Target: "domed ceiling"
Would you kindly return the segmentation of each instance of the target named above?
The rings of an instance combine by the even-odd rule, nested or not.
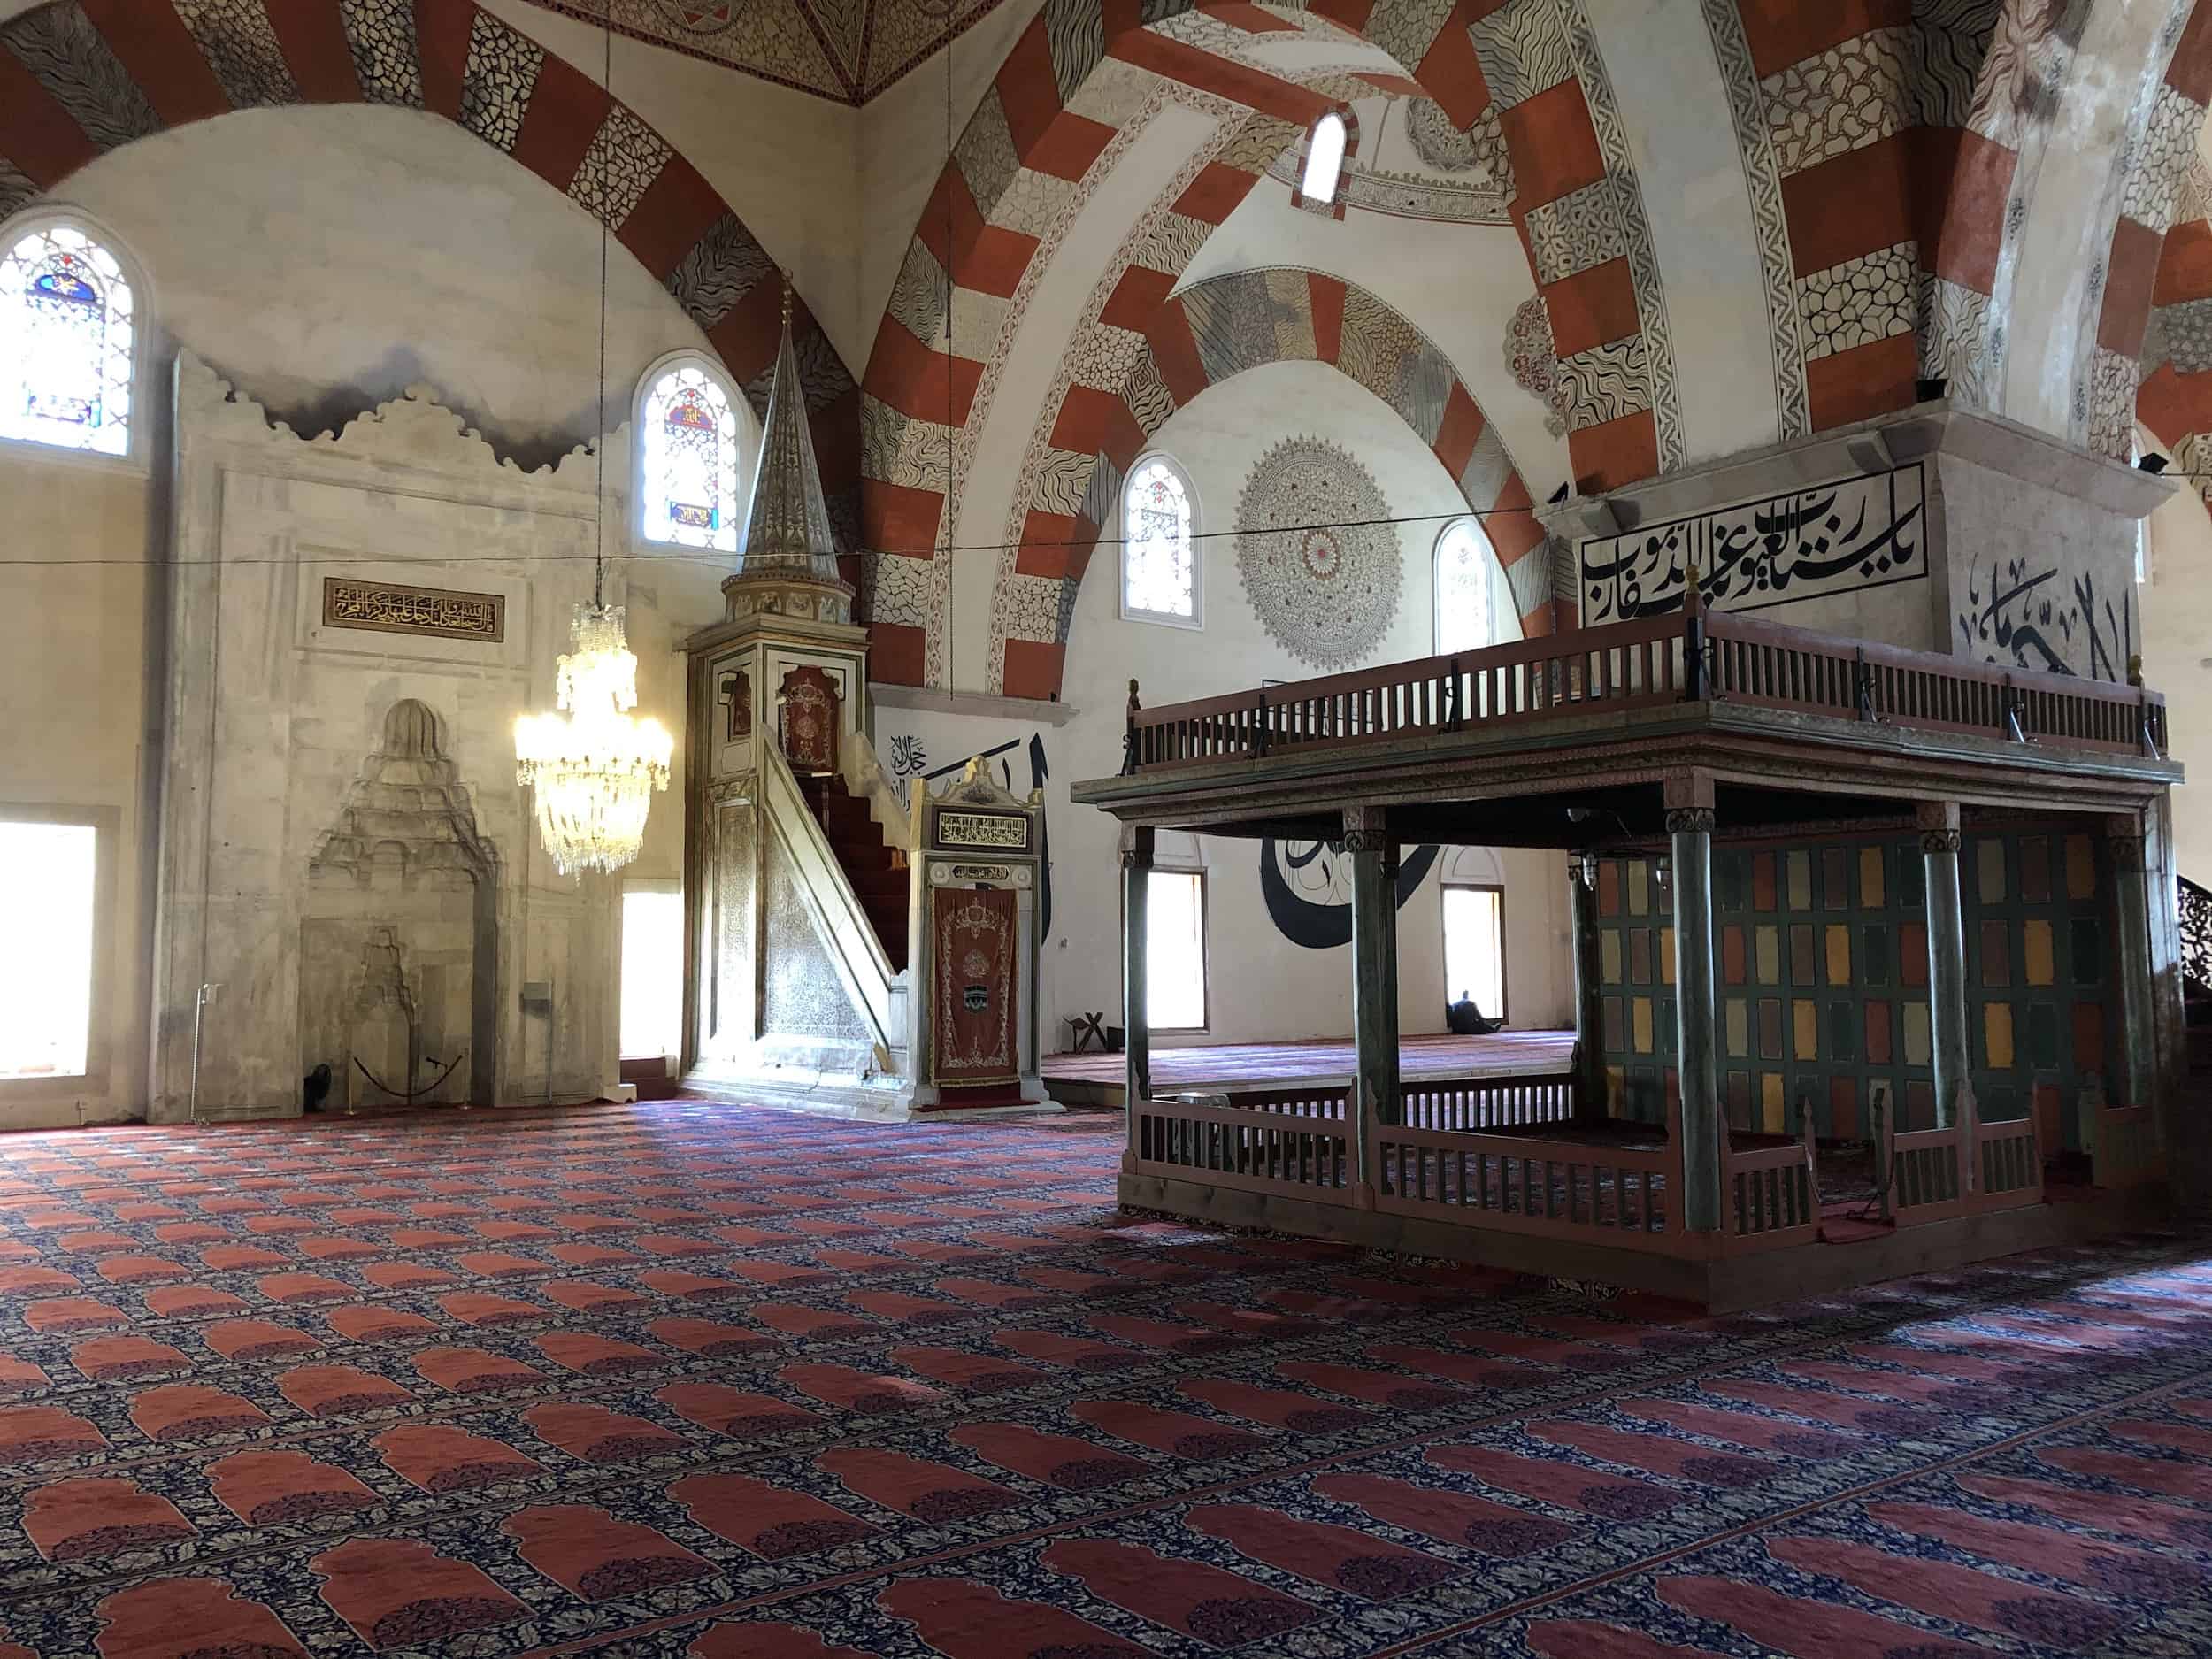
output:
[[[596,25],[611,12],[616,28],[626,35],[844,103],[861,104],[896,81],[942,44],[948,32],[957,35],[998,6],[1002,0],[533,0],[544,8]]]

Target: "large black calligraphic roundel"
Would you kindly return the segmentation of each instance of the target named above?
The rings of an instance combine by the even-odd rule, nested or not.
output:
[[[1283,841],[1268,839],[1260,843],[1260,882],[1268,913],[1280,933],[1294,944],[1310,949],[1332,949],[1349,943],[1352,934],[1349,859],[1339,843]],[[1440,849],[1433,844],[1416,847],[1402,859],[1397,883],[1397,903],[1402,908],[1436,863]]]

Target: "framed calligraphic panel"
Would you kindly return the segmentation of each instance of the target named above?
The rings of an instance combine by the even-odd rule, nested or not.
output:
[[[328,575],[323,579],[321,622],[330,627],[500,643],[505,640],[506,601],[504,595]]]
[[[820,667],[810,664],[790,670],[785,676],[779,698],[782,749],[794,772],[801,775],[818,775],[837,772],[841,702],[836,682]]]
[[[1578,544],[1578,584],[1585,626],[1631,620],[1680,611],[1691,569],[1696,570],[1703,603],[1709,608],[1740,612],[1927,578],[1924,468],[1916,463],[1888,472],[1844,480],[1582,540]]]
[[[1030,844],[1030,818],[1023,813],[941,810],[936,816],[936,846],[946,849],[979,849],[1007,851],[1026,851]]]
[[[965,1088],[1018,1082],[1018,903],[1017,893],[1006,888],[941,888],[933,893],[930,944],[935,1005],[933,1010],[931,1069],[933,1080],[943,1087]]]

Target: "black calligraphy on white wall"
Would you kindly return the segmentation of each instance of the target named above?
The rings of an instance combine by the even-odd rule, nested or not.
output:
[[[1704,603],[1725,611],[1747,611],[1925,578],[1929,572],[1924,544],[1924,476],[1918,463],[1886,473],[1850,480],[1579,541],[1578,548],[1585,626],[1673,613],[1682,609],[1689,569],[1696,568]]]
[[[1303,949],[1327,949],[1348,944],[1352,935],[1350,901],[1351,864],[1340,841],[1279,841],[1271,839],[1260,843],[1260,876],[1263,895],[1270,918],[1285,938]],[[1426,844],[1406,851],[1399,867],[1396,902],[1402,908],[1433,867],[1441,849]]]
[[[2069,578],[2057,565],[2022,557],[1992,557],[1985,566],[1970,566],[1967,606],[1955,616],[1962,653],[1985,662],[2108,680],[2123,680],[2133,641],[2132,594],[2124,588],[2116,600],[2087,572]]]

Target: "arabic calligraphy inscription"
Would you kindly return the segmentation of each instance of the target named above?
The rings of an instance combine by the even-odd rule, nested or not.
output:
[[[473,640],[495,643],[503,641],[505,599],[501,595],[327,576],[323,580],[322,623],[324,626]]]
[[[1584,623],[1594,625],[1672,613],[1682,608],[1688,570],[1697,569],[1704,603],[1717,610],[1748,611],[1924,578],[1929,574],[1924,537],[1925,482],[1921,463],[1886,473],[1853,479],[1637,528],[1619,534],[1583,539],[1578,548]]]

